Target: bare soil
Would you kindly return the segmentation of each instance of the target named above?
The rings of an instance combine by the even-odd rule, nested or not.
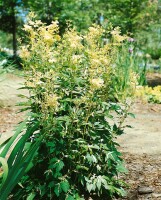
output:
[[[24,117],[24,113],[19,113],[19,108],[17,107],[3,107],[5,108],[0,108],[0,144],[8,138],[13,135],[14,131],[14,130],[18,124],[18,123],[22,121]]]
[[[145,104],[137,102],[133,106],[131,110],[135,115],[137,117],[134,119],[128,117],[125,123],[134,127],[130,129],[125,129],[125,134],[118,138],[118,142],[120,145],[120,150],[122,153],[126,164],[125,164],[128,170],[128,174],[124,175],[123,178],[125,182],[129,184],[129,194],[127,199],[131,200],[140,199],[140,200],[145,199],[157,199],[161,200],[161,105],[155,104]],[[138,195],[138,188],[144,186],[152,189],[154,193],[142,195]]]
[[[0,76],[0,144],[6,139],[12,135],[13,135],[13,130],[16,125],[23,119],[24,114],[22,113],[18,113],[19,109],[17,105],[16,107],[16,104],[23,101],[24,100],[17,95],[22,94],[28,96],[28,92],[25,90],[21,90],[20,92],[19,88],[23,86],[24,80],[22,77],[18,77],[17,75],[13,74],[4,74]]]

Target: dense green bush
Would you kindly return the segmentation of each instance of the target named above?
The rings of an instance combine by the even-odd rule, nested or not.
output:
[[[112,199],[117,196],[124,196],[125,192],[123,188],[124,184],[119,178],[118,174],[126,172],[121,155],[117,148],[118,145],[115,140],[117,136],[123,133],[122,124],[128,113],[128,105],[123,105],[110,102],[112,94],[109,95],[113,84],[111,76],[115,76],[114,62],[120,46],[126,37],[120,35],[120,31],[117,28],[110,32],[112,39],[110,43],[104,44],[102,39],[104,35],[104,30],[100,27],[95,25],[91,27],[85,35],[81,35],[69,27],[62,38],[58,35],[58,26],[57,22],[52,22],[52,24],[47,26],[40,21],[32,21],[30,17],[24,29],[28,32],[28,45],[23,47],[21,51],[21,56],[24,60],[24,66],[26,70],[26,80],[25,87],[30,91],[30,98],[28,102],[30,113],[29,122],[25,125],[29,128],[36,124],[36,128],[28,134],[28,144],[24,152],[41,140],[41,142],[30,167],[10,196],[11,199],[40,199],[81,200],[91,197],[94,199]],[[19,170],[18,166],[15,170]]]
[[[160,58],[161,58],[161,47],[157,46],[152,46],[154,47],[150,47],[146,49],[146,52],[150,55],[152,59],[156,60]]]

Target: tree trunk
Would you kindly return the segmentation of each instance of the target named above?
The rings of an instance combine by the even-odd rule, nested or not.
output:
[[[12,28],[13,42],[13,55],[16,59],[17,53],[17,47],[16,32],[16,19],[15,10],[15,6],[13,3],[12,8],[12,13],[13,19]]]

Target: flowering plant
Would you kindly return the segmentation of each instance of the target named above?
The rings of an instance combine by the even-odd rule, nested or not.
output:
[[[119,172],[126,172],[120,153],[115,146],[119,145],[115,141],[116,136],[123,133],[122,126],[123,121],[127,114],[127,106],[123,107],[119,104],[110,102],[109,93],[111,85],[111,74],[114,74],[113,64],[115,59],[115,55],[124,38],[116,28],[111,33],[113,38],[111,43],[103,44],[104,29],[94,24],[84,36],[77,33],[75,29],[69,27],[61,38],[58,32],[59,27],[57,21],[48,26],[38,20],[33,20],[34,16],[32,15],[23,29],[28,33],[28,45],[23,47],[21,51],[21,56],[24,60],[24,67],[26,70],[26,79],[25,86],[30,91],[29,107],[33,121],[39,121],[39,131],[33,134],[30,143],[34,143],[42,135],[44,135],[29,171],[22,179],[20,184],[14,189],[13,196],[19,199],[27,198],[38,199],[58,199],[63,200],[86,199],[90,197],[104,199],[112,199],[115,195],[124,196],[123,182],[118,177]],[[112,112],[116,112],[118,119],[116,124]]]

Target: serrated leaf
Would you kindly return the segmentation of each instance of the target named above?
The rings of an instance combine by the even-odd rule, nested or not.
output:
[[[51,181],[48,185],[48,187],[51,187],[49,188],[54,187],[55,184],[54,181]]]
[[[67,180],[66,180],[60,183],[60,185],[61,189],[66,193],[67,193],[70,187],[70,186]]]
[[[99,146],[95,144],[96,145],[91,145],[90,148],[99,150],[101,148]]]
[[[91,155],[92,161],[95,163],[97,163],[97,160],[95,156],[93,155]]]
[[[89,152],[86,156],[87,160],[91,163],[94,162],[92,163],[97,163],[97,159],[96,158],[94,155],[90,155]]]
[[[60,171],[64,166],[64,164],[61,160],[58,164],[57,169],[57,171]]]

